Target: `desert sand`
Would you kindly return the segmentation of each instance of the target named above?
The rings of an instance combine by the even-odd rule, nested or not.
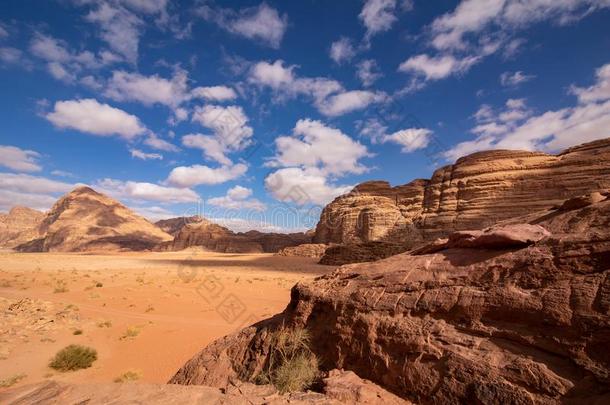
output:
[[[128,371],[135,371],[143,382],[164,383],[191,357],[213,340],[282,311],[289,301],[291,287],[298,282],[331,271],[333,267],[316,265],[315,259],[273,256],[269,254],[223,254],[192,250],[176,253],[122,253],[110,254],[28,253],[0,252],[0,381],[19,375],[25,375],[15,386],[50,378],[68,382],[109,382]],[[74,372],[60,373],[48,368],[49,359],[59,350],[72,343],[94,347],[98,352],[98,359],[91,368]]]

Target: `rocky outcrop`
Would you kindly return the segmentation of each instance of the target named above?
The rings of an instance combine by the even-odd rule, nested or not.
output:
[[[361,379],[353,373],[337,370],[333,370],[323,382],[322,393],[310,392],[302,392],[279,394],[272,386],[258,386],[253,384],[236,382],[228,385],[225,390],[211,387],[133,383],[121,384],[102,383],[98,384],[75,384],[53,381],[46,381],[13,389],[0,393],[0,403],[16,405],[24,405],[45,403],[78,404],[163,404],[221,404],[266,405],[295,404],[299,405],[330,404],[373,404],[383,403],[389,405],[410,404],[369,381]]]
[[[264,233],[256,231],[251,231],[243,233],[235,233],[227,228],[200,217],[199,221],[187,224],[178,232],[173,241],[161,244],[157,250],[176,251],[192,247],[200,247],[212,251],[224,253],[274,253],[288,246],[294,246],[311,241],[311,236],[303,233],[284,234],[272,233]]]
[[[166,233],[174,237],[180,232],[185,225],[201,221],[201,216],[191,216],[189,217],[179,217],[162,220],[160,220],[154,223],[156,226]]]
[[[382,241],[403,244],[405,250],[447,235],[453,231],[483,229],[503,220],[550,208],[560,204],[568,198],[610,188],[610,138],[572,148],[556,156],[534,152],[500,150],[480,152],[459,159],[455,164],[436,170],[430,180],[416,180],[403,186],[391,187],[387,182],[379,181],[368,182],[357,186],[351,192],[336,199],[324,208],[315,233],[314,243],[336,243],[350,244]]]
[[[37,238],[15,247],[16,250],[26,252],[44,252],[55,251],[68,252],[72,251],[125,250],[147,250],[164,241],[172,240],[171,236],[161,230],[117,201],[97,192],[90,188],[82,186],[77,188],[59,199],[44,217],[36,230]]]
[[[358,263],[374,261],[405,252],[405,248],[404,244],[381,241],[371,241],[366,243],[344,244],[334,245],[325,250],[323,255],[320,259],[319,264],[328,265],[342,265],[352,263]]]
[[[414,255],[405,253],[372,263],[347,265],[314,280],[297,284],[292,290],[290,303],[283,313],[211,344],[179,370],[171,382],[186,384],[206,384],[222,387],[231,379],[252,380],[265,367],[274,331],[281,328],[307,328],[322,369],[344,368],[416,403],[533,404],[610,403],[610,265],[610,199],[577,209],[565,210],[547,210],[502,223],[491,245],[470,243],[465,247],[446,246],[436,253]],[[494,232],[472,233],[471,241]]]
[[[44,213],[26,207],[16,206],[10,210],[8,214],[0,214],[0,247],[7,248],[12,248],[30,240],[36,237],[37,233],[36,229],[44,217]]]
[[[318,258],[318,259],[322,257],[329,246],[324,244],[315,244],[307,243],[296,246],[288,247],[282,249],[275,254],[281,256],[303,257]]]

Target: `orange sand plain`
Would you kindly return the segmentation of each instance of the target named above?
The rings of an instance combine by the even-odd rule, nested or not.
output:
[[[296,282],[332,271],[332,267],[316,265],[314,259],[274,256],[267,254],[225,254],[196,251],[172,253],[127,253],[103,255],[42,253],[38,254],[0,253],[0,381],[19,375],[26,375],[17,385],[34,382],[48,378],[73,382],[110,382],[128,370],[141,374],[140,382],[164,383],[190,358],[210,342],[233,331],[282,311],[289,301],[290,289]],[[94,347],[98,353],[98,359],[91,368],[74,372],[60,373],[48,367],[49,360],[58,350],[72,343]]]

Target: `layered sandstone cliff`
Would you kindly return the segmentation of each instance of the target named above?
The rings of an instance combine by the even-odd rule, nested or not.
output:
[[[481,232],[462,232],[432,244],[434,253],[402,254],[373,263],[345,265],[328,275],[296,285],[292,291],[290,304],[282,314],[215,342],[194,357],[172,378],[171,383],[225,386],[232,380],[254,380],[265,366],[273,343],[273,332],[279,329],[307,328],[322,369],[345,368],[417,403],[607,404],[610,400],[610,304],[610,200],[589,196],[555,209],[512,220]]]
[[[12,248],[37,237],[37,228],[44,216],[42,212],[25,207],[16,206],[10,210],[8,214],[0,214],[0,247],[7,248]]]
[[[243,233],[236,233],[224,227],[201,217],[197,222],[185,224],[175,236],[173,241],[161,244],[158,248],[160,250],[175,251],[193,247],[199,247],[216,252],[227,253],[274,253],[286,247],[311,242],[311,236],[304,233],[283,234],[273,233],[264,233],[256,231],[250,231]]]
[[[115,250],[147,250],[162,242],[172,240],[171,236],[118,202],[88,187],[78,187],[58,200],[51,209],[44,217],[36,230],[36,237],[31,240],[16,247],[16,250],[27,252]]]
[[[537,152],[497,150],[476,153],[459,159],[455,164],[436,170],[430,180],[416,180],[406,185],[391,187],[387,182],[379,181],[367,182],[356,187],[348,194],[338,197],[323,210],[314,238],[314,243],[336,243],[351,244],[378,241],[400,243],[407,249],[457,230],[482,229],[500,220],[516,217],[531,212],[552,207],[571,197],[592,191],[610,188],[610,138],[571,148],[556,156]]]

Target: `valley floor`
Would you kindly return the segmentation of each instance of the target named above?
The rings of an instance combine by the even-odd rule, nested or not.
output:
[[[273,256],[268,254],[225,254],[196,251],[172,253],[125,253],[108,255],[47,253],[31,254],[0,252],[0,382],[16,378],[20,385],[48,378],[71,382],[109,382],[128,371],[137,372],[143,382],[164,383],[189,359],[203,347],[217,338],[282,311],[289,301],[291,287],[298,281],[329,272],[334,268],[315,264],[315,259]],[[70,344],[80,344],[96,348],[99,358],[90,369],[60,374],[48,367],[49,360],[58,350]]]

